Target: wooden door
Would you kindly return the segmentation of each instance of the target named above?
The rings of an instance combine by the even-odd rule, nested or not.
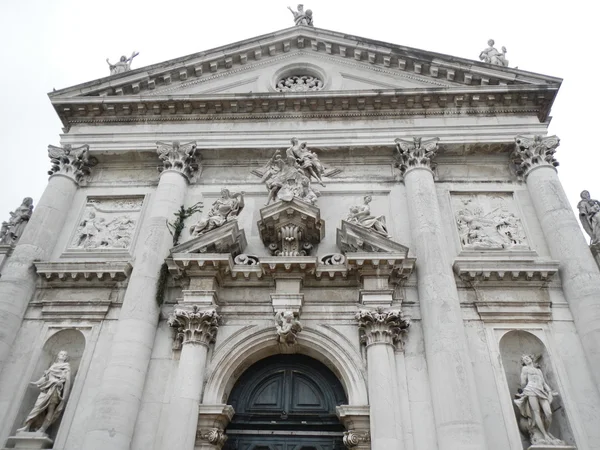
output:
[[[278,355],[261,360],[250,367],[240,378],[232,390],[228,400],[236,412],[226,432],[229,438],[225,450],[334,450],[343,449],[342,438],[344,428],[340,423],[335,413],[336,405],[347,404],[346,395],[337,377],[321,363],[311,358],[301,355]]]

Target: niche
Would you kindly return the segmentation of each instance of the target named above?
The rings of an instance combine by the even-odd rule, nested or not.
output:
[[[523,428],[527,421],[519,421],[522,417],[517,407],[513,401],[518,391],[521,387],[521,375],[522,367],[521,358],[523,354],[534,355],[534,365],[540,369],[546,382],[554,392],[558,392],[559,396],[555,396],[550,406],[553,412],[552,423],[549,431],[554,437],[562,440],[568,445],[574,445],[573,433],[569,424],[562,397],[565,393],[560,390],[557,377],[550,362],[550,358],[543,343],[535,336],[528,332],[520,330],[511,330],[500,339],[500,352],[508,386],[511,396],[510,400],[514,410],[514,417],[519,427],[523,449],[527,449],[532,445],[528,431]]]
[[[32,377],[30,381],[37,381],[55,360],[58,353],[63,350],[68,352],[71,371],[70,394],[72,393],[74,384],[85,347],[85,337],[79,330],[71,329],[59,331],[50,337],[46,342],[36,364]],[[40,390],[35,386],[28,384],[17,417],[16,421],[13,426],[12,435],[15,435],[17,429],[22,427],[26,418],[33,407],[40,392]],[[69,395],[63,412],[53,424],[48,428],[47,433],[53,441],[56,437],[57,433],[62,421],[63,415],[71,400],[71,395]]]

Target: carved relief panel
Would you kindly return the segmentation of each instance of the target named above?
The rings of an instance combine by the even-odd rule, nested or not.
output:
[[[529,242],[526,235],[525,228],[518,212],[512,193],[505,192],[459,193],[451,193],[451,202],[459,238],[462,249],[479,251],[492,250],[530,250]]]
[[[79,254],[83,252],[98,251],[103,253],[107,251],[120,253],[127,252],[131,249],[138,230],[138,224],[144,201],[144,196],[131,196],[129,197],[89,197],[67,246],[67,254],[72,253]]]

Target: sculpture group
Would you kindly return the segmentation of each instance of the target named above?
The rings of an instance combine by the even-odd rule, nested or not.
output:
[[[33,201],[31,197],[26,197],[18,208],[14,211],[10,213],[10,219],[2,223],[0,230],[0,244],[8,245],[12,245],[16,244],[22,235],[26,225],[31,217],[33,210]]]
[[[72,243],[74,247],[86,249],[109,248],[113,248],[124,249],[129,247],[131,243],[131,238],[135,228],[136,220],[127,215],[121,215],[107,222],[105,218],[97,216],[95,210],[90,210],[80,223]]]
[[[298,4],[296,12],[291,7],[287,7],[292,13],[294,17],[295,25],[314,26],[313,21],[313,17],[312,10],[309,9],[304,12],[304,8],[303,4]]]

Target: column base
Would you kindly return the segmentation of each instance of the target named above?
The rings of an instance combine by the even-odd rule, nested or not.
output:
[[[9,437],[6,443],[7,448],[26,449],[30,450],[47,449],[52,448],[53,442],[46,433],[34,432],[17,432],[15,436]]]

